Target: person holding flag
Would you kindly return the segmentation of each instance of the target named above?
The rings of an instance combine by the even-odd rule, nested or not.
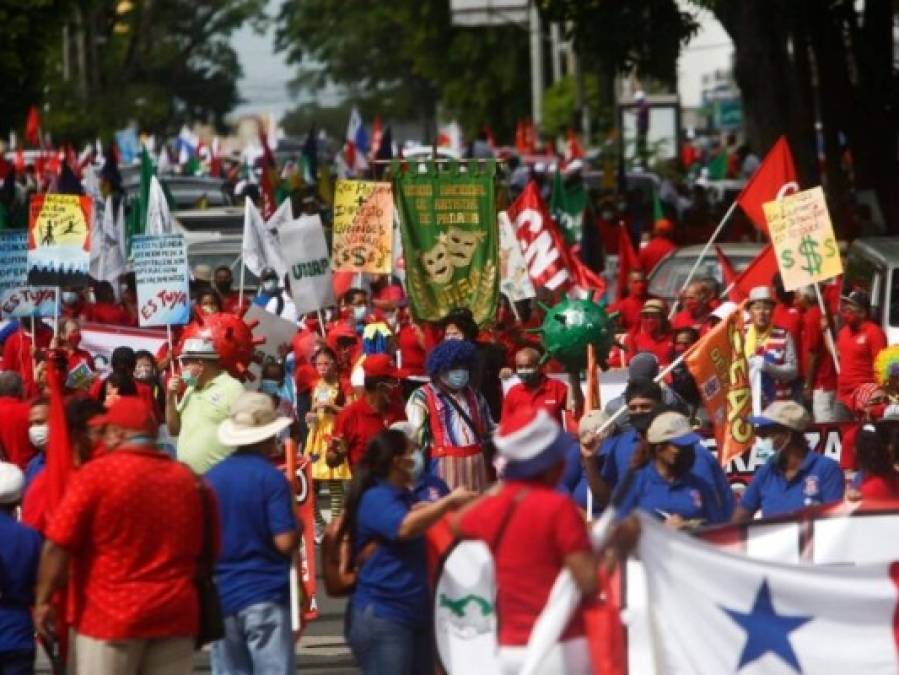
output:
[[[752,320],[745,328],[745,352],[749,365],[753,387],[760,386],[760,400],[763,408],[775,400],[795,400],[798,396],[797,388],[798,362],[796,347],[792,338],[786,330],[773,325],[772,319],[775,302],[770,288],[761,286],[751,290],[746,306]]]

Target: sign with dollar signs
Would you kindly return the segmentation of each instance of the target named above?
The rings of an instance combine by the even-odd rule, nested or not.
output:
[[[827,207],[823,190],[821,186],[795,193],[763,205],[764,211],[785,289],[789,291],[841,275],[843,271],[842,262]]]
[[[392,184],[385,182],[338,180],[336,184],[333,221],[333,236],[332,269],[337,270],[385,274],[391,271],[393,244],[393,207]]]

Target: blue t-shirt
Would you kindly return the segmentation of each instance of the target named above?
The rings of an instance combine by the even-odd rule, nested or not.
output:
[[[696,443],[694,447],[695,460],[690,473],[704,483],[706,488],[716,501],[716,507],[724,516],[725,520],[729,519],[733,512],[735,502],[733,492],[722,468],[713,454],[700,443]],[[598,455],[602,463],[601,476],[613,491],[626,474],[640,438],[634,430],[627,430],[608,439],[600,446]],[[581,481],[584,485],[583,490],[578,489],[572,495],[577,500],[581,491],[586,496],[586,478],[582,477]],[[584,506],[586,501],[584,496]]]
[[[447,484],[439,477],[429,472],[425,471],[421,475],[413,490],[413,494],[416,502],[433,502],[449,494],[450,490]]]
[[[359,570],[356,587],[350,602],[353,607],[361,610],[373,605],[374,615],[409,625],[417,625],[429,617],[429,595],[426,571],[426,550],[423,536],[403,541],[397,541],[398,529],[417,499],[411,491],[398,488],[385,481],[381,481],[364,493],[358,506],[354,537],[356,553],[372,539],[379,542],[375,551]]]
[[[27,491],[33,481],[44,469],[46,465],[46,457],[44,452],[40,451],[35,456],[31,458],[27,464],[24,472],[25,480],[25,491]]]
[[[637,470],[630,488],[624,496],[619,508],[619,517],[624,517],[636,507],[664,520],[668,515],[679,515],[685,519],[699,519],[709,523],[721,523],[728,519],[721,509],[718,499],[703,480],[689,472],[677,479],[669,481],[659,474],[654,461],[651,461],[643,467]]]
[[[791,480],[787,481],[778,463],[778,455],[773,456],[758,470],[749,486],[742,495],[740,506],[753,514],[760,509],[764,518],[801,509],[808,506],[834,502],[842,499],[845,487],[844,476],[837,462],[813,451],[809,450],[797,473]]]
[[[223,609],[226,615],[234,614],[250,605],[266,602],[285,604],[289,601],[289,579],[290,559],[278,552],[273,543],[273,536],[298,530],[288,482],[285,476],[259,454],[250,452],[235,452],[204,475],[217,496],[221,522],[222,542],[221,552],[216,564],[216,579]]]
[[[40,534],[32,528],[17,522],[6,512],[0,510],[0,653],[14,651],[34,649],[34,629],[30,608],[34,601],[34,592],[42,542]]]

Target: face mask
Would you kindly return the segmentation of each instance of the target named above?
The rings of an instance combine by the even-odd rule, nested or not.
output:
[[[652,334],[658,332],[661,327],[662,323],[660,318],[655,316],[651,317],[647,317],[641,318],[641,329],[643,333]]]
[[[537,382],[540,374],[538,370],[534,368],[522,368],[515,371],[522,383],[526,386],[533,384]]]
[[[198,382],[198,375],[189,370],[184,370],[181,375],[181,379],[187,387],[193,387],[197,386]]]
[[[861,322],[861,318],[854,312],[844,310],[841,313],[841,318],[843,323],[851,327],[857,327]]]
[[[152,380],[154,376],[154,371],[152,367],[148,366],[137,366],[134,371],[134,377],[136,380],[145,381]]]
[[[448,334],[444,336],[444,341],[459,341],[464,340],[464,336],[456,334]]]
[[[697,299],[687,299],[684,303],[685,308],[687,312],[693,315],[698,314],[702,307],[702,303]]]
[[[278,396],[280,389],[280,382],[272,379],[261,379],[259,391],[272,396]]]
[[[67,337],[66,341],[69,346],[73,348],[77,348],[81,341],[81,333],[77,331],[72,333]]]
[[[28,434],[31,444],[38,449],[43,449],[46,447],[48,438],[48,424],[37,424],[29,427]]]
[[[640,413],[630,413],[628,418],[631,425],[638,434],[645,435],[651,422],[653,416],[651,412],[642,412]]]
[[[273,279],[269,279],[264,281],[262,285],[264,291],[268,293],[275,293],[278,289],[278,281]]]
[[[695,448],[690,444],[689,446],[677,446],[679,450],[674,460],[672,467],[673,473],[677,476],[682,476],[691,470],[695,460]]]
[[[424,471],[424,458],[423,454],[420,450],[416,450],[412,454],[410,458],[412,462],[410,472],[413,482],[417,482]]]
[[[363,305],[364,306],[355,306],[352,308],[353,316],[354,320],[358,323],[363,321],[367,315],[367,307]]]
[[[69,305],[73,305],[77,303],[78,299],[78,294],[74,292],[64,291],[62,294],[62,300],[63,304]]]
[[[639,281],[637,282],[632,282],[629,287],[630,291],[634,296],[638,297],[642,297],[646,295],[648,287],[647,283],[644,281]]]
[[[774,445],[774,439],[771,437],[762,438],[758,437],[755,442],[756,455],[759,461],[766,462],[778,453]]]
[[[467,386],[469,379],[469,371],[466,369],[454,369],[448,371],[444,377],[446,383],[452,390],[459,390]]]
[[[216,283],[217,288],[223,293],[227,293],[231,291],[232,281],[230,280],[226,282],[220,281]]]

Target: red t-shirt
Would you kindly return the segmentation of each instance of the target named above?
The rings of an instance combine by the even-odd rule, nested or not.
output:
[[[25,397],[31,397],[38,394],[34,379],[33,370],[33,360],[31,356],[32,338],[31,333],[27,334],[20,328],[9,336],[3,344],[2,362],[0,362],[0,370],[11,370],[19,373],[22,378]],[[40,349],[45,349],[49,347],[53,334],[51,329],[41,323],[36,325],[35,348]]]
[[[880,476],[874,475],[865,477],[859,487],[859,491],[863,499],[894,499],[899,496],[899,474],[895,471],[886,476]]]
[[[459,524],[460,533],[465,538],[484,541],[490,548],[495,560],[497,587],[497,615],[499,626],[498,643],[505,646],[519,646],[527,644],[534,624],[547,602],[551,588],[564,565],[564,558],[572,553],[591,550],[583,518],[571,498],[547,486],[529,482],[506,482],[497,494],[484,497],[464,513]],[[562,641],[585,635],[582,613],[577,611],[563,635]],[[516,509],[508,519],[501,539],[497,542],[503,522],[512,508]],[[522,489],[528,493],[516,503],[513,498]]]
[[[657,236],[653,238],[644,246],[638,251],[638,258],[641,267],[645,274],[649,274],[660,261],[671,252],[677,249],[677,245],[666,237]]]
[[[0,454],[9,462],[15,464],[24,471],[29,460],[37,453],[31,444],[28,436],[30,405],[26,402],[10,397],[0,397],[0,450]]]
[[[838,333],[836,340],[841,369],[838,379],[838,397],[852,409],[851,398],[854,391],[859,385],[876,381],[873,369],[873,364],[878,352],[888,345],[884,331],[873,321],[865,320],[856,331],[847,325],[843,326]]]
[[[796,307],[792,307],[777,302],[774,308],[772,315],[772,324],[787,331],[793,339],[795,348],[799,349],[802,344],[802,335],[804,326],[803,321],[803,312]]]
[[[22,501],[21,521],[44,535],[46,527],[48,489],[47,482],[47,472],[45,468],[37,474],[30,483]]]
[[[47,525],[46,537],[73,555],[72,580],[76,592],[74,627],[80,634],[103,640],[195,636],[198,625],[198,609],[195,585],[196,564],[203,540],[203,519],[196,479],[187,467],[156,451],[134,447],[119,449],[90,461],[70,478],[64,497]]]
[[[640,318],[640,313],[646,300],[637,298],[633,296],[627,296],[609,306],[608,312],[619,312],[619,323],[624,330],[628,331],[638,326]]]
[[[674,350],[673,333],[668,333],[657,339],[643,332],[635,331],[625,335],[624,343],[627,349],[625,356],[628,362],[638,353],[643,352],[649,352],[655,355],[660,366],[667,366],[672,360]]]
[[[401,355],[403,372],[409,375],[423,375],[425,371],[426,352],[424,346],[424,336],[417,327],[411,324],[401,326],[396,336],[397,346]]]
[[[837,379],[832,356],[827,348],[824,336],[824,332],[821,328],[821,309],[816,306],[810,306],[802,315],[802,341],[800,345],[800,360],[803,376],[807,376],[809,365],[809,355],[816,353],[819,357],[813,385],[813,390],[836,391]]]
[[[109,303],[93,303],[85,306],[83,316],[86,321],[106,324],[128,326],[136,325],[136,321],[129,314],[121,305]]]
[[[567,401],[568,387],[565,383],[553,378],[544,377],[536,388],[530,389],[519,383],[512,386],[507,393],[502,404],[501,418],[522,406],[527,406],[533,409],[542,407],[562,425],[563,419],[563,413]]]
[[[691,314],[686,310],[681,310],[675,314],[671,324],[673,329],[676,330],[683,328],[693,328],[699,331],[701,331],[710,314],[705,314],[697,319],[693,318]]]
[[[349,463],[351,467],[355,466],[363,456],[368,442],[379,433],[389,427],[392,423],[406,419],[403,408],[393,402],[384,413],[375,411],[364,396],[345,407],[336,417],[332,438],[342,438],[346,443]]]

